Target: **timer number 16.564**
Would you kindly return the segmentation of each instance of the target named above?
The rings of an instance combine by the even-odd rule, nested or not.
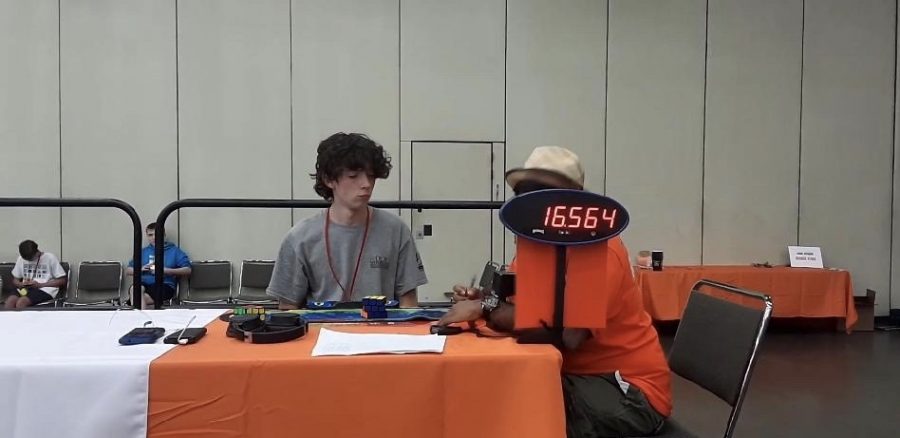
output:
[[[560,205],[547,206],[545,213],[544,226],[554,228],[581,229],[593,230],[607,223],[610,229],[614,227],[617,209],[601,209],[597,207],[591,207]]]

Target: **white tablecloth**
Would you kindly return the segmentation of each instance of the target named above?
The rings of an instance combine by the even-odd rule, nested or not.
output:
[[[150,362],[175,346],[158,340],[157,344],[125,346],[118,345],[118,339],[133,328],[142,327],[145,321],[152,320],[153,326],[166,328],[166,334],[181,330],[195,314],[191,327],[203,327],[224,311],[209,309],[168,309],[152,311],[0,311],[0,436],[19,438],[51,437],[84,438],[111,437],[146,437],[149,375]]]

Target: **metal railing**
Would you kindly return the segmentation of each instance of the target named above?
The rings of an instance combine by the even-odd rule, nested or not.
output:
[[[125,212],[132,221],[133,233],[133,259],[136,267],[141,259],[141,249],[142,237],[141,220],[133,206],[119,199],[105,198],[0,198],[0,207],[77,207],[100,208],[116,208]],[[141,282],[137,281],[133,290],[132,305],[139,307],[142,302]]]
[[[155,260],[164,260],[165,222],[172,213],[182,208],[251,208],[292,209],[327,208],[331,204],[323,200],[295,200],[273,199],[229,199],[184,199],[171,202],[161,210],[156,220],[155,241]],[[448,210],[499,210],[504,202],[494,201],[377,201],[368,203],[372,207],[385,209]],[[164,271],[158,268],[155,272],[155,284],[162,284],[164,280]],[[162,303],[154,303],[157,308]]]

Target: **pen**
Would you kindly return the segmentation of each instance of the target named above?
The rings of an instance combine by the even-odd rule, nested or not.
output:
[[[473,275],[471,279],[469,289],[470,289],[474,288],[477,276],[478,275]],[[466,296],[469,298],[471,298],[469,290],[466,290]]]

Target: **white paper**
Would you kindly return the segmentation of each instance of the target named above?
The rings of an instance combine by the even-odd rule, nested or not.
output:
[[[155,344],[124,346],[118,344],[119,337],[148,320],[170,333],[181,329],[196,315],[190,327],[202,327],[221,314],[222,310],[167,309],[155,311],[0,311],[0,325],[4,333],[4,344],[0,359],[0,422],[3,431],[0,436],[17,438],[55,436],[94,438],[99,437],[146,437],[147,423],[149,363],[176,345],[163,344],[161,339]]]
[[[364,334],[339,332],[322,328],[319,333],[318,339],[312,351],[312,356],[337,356],[389,353],[394,354],[421,353],[443,353],[446,337],[437,335],[378,334]]]
[[[824,268],[820,247],[788,246],[790,262],[790,267],[820,268],[818,269]]]

